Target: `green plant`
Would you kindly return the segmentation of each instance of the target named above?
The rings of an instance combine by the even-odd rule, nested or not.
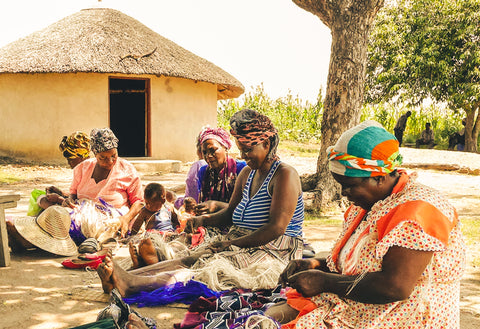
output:
[[[320,98],[315,104],[302,101],[298,96],[294,96],[289,93],[285,96],[277,99],[273,99],[268,96],[264,90],[263,85],[259,85],[253,90],[246,93],[241,100],[229,100],[220,102],[217,112],[218,125],[225,128],[229,128],[229,118],[236,112],[245,108],[250,108],[268,116],[272,121],[278,130],[281,140],[288,140],[302,142],[318,143],[321,138],[320,134],[321,120],[323,112],[323,103]]]

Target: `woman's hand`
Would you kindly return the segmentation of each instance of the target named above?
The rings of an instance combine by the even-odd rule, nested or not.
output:
[[[313,259],[299,259],[290,261],[288,265],[280,275],[279,280],[279,284],[282,284],[283,287],[287,286],[289,282],[289,278],[296,273],[308,270],[317,268],[320,264],[319,260]]]
[[[295,274],[289,277],[287,282],[288,286],[292,287],[305,297],[311,297],[319,294],[325,291],[325,274],[323,271],[315,269],[309,269]]]
[[[218,242],[211,243],[208,247],[208,249],[212,250],[215,253],[217,253],[225,250],[231,246],[232,245],[232,241],[216,241]]]
[[[208,205],[204,203],[199,203],[201,204],[196,205],[194,209],[196,217],[197,216],[198,216],[209,213],[209,209]]]
[[[195,217],[191,217],[187,222],[186,226],[184,230],[187,233],[195,233],[198,227],[204,226],[204,217],[202,216],[193,216]]]
[[[70,197],[68,197],[63,201],[62,206],[67,207],[73,208],[72,209],[76,207],[75,201],[69,196]]]

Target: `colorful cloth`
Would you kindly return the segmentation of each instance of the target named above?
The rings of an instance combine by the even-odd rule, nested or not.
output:
[[[237,112],[231,117],[230,122],[231,129],[230,132],[237,140],[240,143],[250,147],[263,143],[265,140],[270,139],[271,143],[269,153],[267,154],[267,158],[277,160],[278,158],[276,151],[278,146],[279,140],[278,132],[271,121],[268,117],[256,111],[249,109],[244,109]]]
[[[200,145],[202,144],[206,141],[210,139],[216,140],[217,141],[228,150],[229,149],[231,148],[232,144],[231,142],[229,133],[224,129],[219,127],[220,128],[215,128],[205,127],[201,132],[199,136],[199,139]]]
[[[199,171],[198,176],[200,186],[198,187],[199,193],[199,202],[204,202],[208,200],[214,200],[228,203],[233,192],[236,180],[239,173],[246,165],[246,161],[237,160],[227,155],[224,167],[218,172],[218,173],[207,165],[203,166]]]
[[[68,136],[63,136],[62,140],[59,146],[60,151],[62,152],[64,157],[67,159],[82,158],[87,159],[90,155],[90,139],[84,132],[77,131]]]
[[[95,154],[114,149],[118,148],[118,140],[111,129],[107,128],[94,128],[90,134],[91,144],[92,150]]]
[[[92,158],[84,161],[75,167],[73,171],[73,180],[70,189],[70,194],[76,194],[78,199],[86,199],[98,201],[101,198],[113,206],[118,209],[125,207],[129,208],[134,202],[143,200],[143,193],[140,178],[134,166],[130,163],[122,158],[118,158],[114,166],[111,170],[107,178],[97,183],[92,177],[92,174],[97,162],[96,158]]]
[[[252,170],[247,179],[243,192],[242,199],[235,209],[232,218],[233,224],[248,229],[255,230],[267,224],[270,218],[270,210],[272,201],[272,197],[268,190],[268,186],[272,178],[281,162],[277,160],[272,165],[267,175],[259,189],[251,199],[250,194],[251,184],[256,171]],[[288,225],[284,234],[293,237],[303,237],[302,228],[304,220],[304,210],[303,195],[301,192],[297,200],[297,204],[293,215]]]
[[[401,176],[391,195],[385,199],[376,203],[368,213],[360,207],[352,206],[346,211],[344,229],[327,260],[330,271],[348,275],[354,275],[381,270],[383,258],[391,246],[434,252],[432,260],[420,277],[408,299],[386,304],[367,304],[340,297],[332,293],[323,293],[311,298],[317,308],[298,318],[295,328],[459,328],[459,303],[460,281],[465,265],[465,247],[456,212],[453,206],[437,192],[430,188],[415,182],[415,175],[409,176],[404,172],[400,172]],[[359,235],[354,233],[362,222],[365,222]],[[352,239],[356,239],[351,243],[347,243]],[[349,248],[344,253],[343,248]],[[291,328],[292,324],[284,327]]]
[[[241,289],[235,289],[223,293],[219,296],[215,297],[201,297],[191,304],[182,322],[173,326],[178,329],[186,329],[193,328],[202,329],[225,328],[280,328],[280,325],[270,318],[265,317],[264,312],[272,305],[279,302],[285,301],[285,295],[280,286],[278,286],[274,289],[270,290],[261,290],[253,291]],[[253,321],[255,317],[261,321],[268,320],[271,326],[255,326]]]
[[[127,304],[137,304],[138,307],[146,307],[166,305],[172,303],[179,303],[190,304],[195,301],[200,297],[206,298],[215,297],[219,297],[223,292],[217,292],[208,288],[205,284],[194,280],[190,280],[185,283],[181,282],[177,282],[173,284],[162,287],[150,292],[142,292],[135,294],[123,299]]]
[[[396,167],[402,163],[402,157],[399,153],[399,144],[395,137],[387,131],[376,121],[365,121],[360,124],[344,132],[335,145],[327,148],[327,154],[329,161],[329,168],[331,172],[341,175],[351,177],[365,177],[382,176],[391,173]]]

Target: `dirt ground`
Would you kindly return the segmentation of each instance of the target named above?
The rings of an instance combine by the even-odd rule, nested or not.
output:
[[[97,315],[108,303],[98,301],[98,296],[82,296],[74,292],[83,287],[93,287],[92,291],[98,291],[100,281],[94,271],[64,269],[61,264],[65,257],[57,257],[42,251],[31,251],[20,255],[11,254],[11,267],[0,268],[0,328],[67,328],[95,321]],[[444,193],[457,208],[460,218],[480,218],[480,155],[445,151],[402,148],[401,152],[404,156],[404,162],[409,171],[416,171],[420,182],[431,186]],[[55,185],[67,191],[71,179],[72,171],[66,167],[12,164],[8,161],[0,162],[0,175],[13,175],[22,177],[21,181],[0,186],[0,194],[17,193],[22,196],[16,208],[6,210],[6,217],[24,216],[27,210],[29,194],[32,189]],[[480,269],[475,264],[480,264],[480,237],[478,242],[470,244],[468,254],[468,266],[462,281],[460,302],[461,306],[461,328],[471,329],[480,327]],[[186,310],[186,306],[181,303],[163,307],[134,308],[141,314],[156,319],[159,328],[172,328],[172,324],[180,322]],[[305,231],[308,239],[318,253],[326,253],[330,248],[339,231],[338,226],[316,226],[308,225]],[[161,173],[141,172],[143,184],[156,180],[181,195],[181,189],[189,164],[183,164],[181,173]],[[316,157],[306,158],[297,158],[292,154],[280,152],[282,160],[295,166],[300,174],[315,172]],[[341,218],[340,212],[331,214],[332,217]],[[443,170],[426,170],[425,168],[442,168]],[[469,172],[477,175],[465,174]]]

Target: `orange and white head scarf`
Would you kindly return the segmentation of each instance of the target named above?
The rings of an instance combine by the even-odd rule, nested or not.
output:
[[[231,129],[230,131],[231,135],[235,137],[239,143],[246,145],[250,147],[263,143],[265,140],[270,139],[270,149],[267,158],[277,160],[278,158],[276,153],[279,141],[278,131],[268,117],[254,110],[248,109],[244,109],[237,112],[231,117],[230,122]]]
[[[344,132],[334,146],[330,146],[327,150],[327,154],[329,161],[329,168],[331,172],[348,177],[365,177],[384,176],[394,171],[402,162],[402,157],[399,151],[399,144],[396,138],[384,128],[382,125],[375,121],[364,121],[358,125]]]

